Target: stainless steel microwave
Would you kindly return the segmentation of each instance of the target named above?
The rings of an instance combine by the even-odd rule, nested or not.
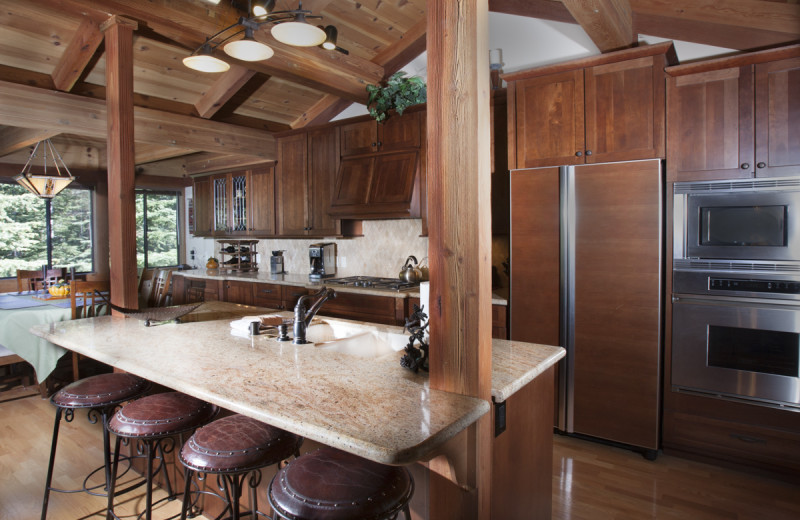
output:
[[[674,183],[674,235],[673,250],[675,259],[699,259],[768,262],[800,262],[800,177]]]

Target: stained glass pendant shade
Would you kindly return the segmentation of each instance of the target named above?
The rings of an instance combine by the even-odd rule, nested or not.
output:
[[[69,185],[74,179],[65,163],[48,138],[36,144],[21,173],[15,177],[16,181],[34,195],[44,198],[52,198]],[[34,173],[34,167],[38,157],[41,157],[41,173]],[[67,174],[62,176],[62,169]]]

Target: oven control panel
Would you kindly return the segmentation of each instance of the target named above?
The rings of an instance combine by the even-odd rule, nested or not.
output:
[[[791,294],[800,294],[800,282],[781,280],[762,280],[709,277],[709,289],[714,290],[766,293]]]

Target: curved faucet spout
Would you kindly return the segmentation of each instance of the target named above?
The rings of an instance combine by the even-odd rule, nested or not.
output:
[[[320,291],[312,295],[305,295],[299,298],[294,310],[295,315],[293,329],[294,335],[293,344],[303,344],[308,343],[306,340],[306,330],[311,321],[326,301],[331,298],[336,298],[335,290],[323,287]],[[316,299],[310,308],[306,309],[306,300]]]

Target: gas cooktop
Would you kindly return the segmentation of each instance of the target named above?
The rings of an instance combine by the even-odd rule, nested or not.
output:
[[[419,283],[414,283],[402,281],[396,278],[387,278],[367,276],[350,276],[352,277],[336,278],[325,280],[324,283],[333,286],[339,286],[360,287],[374,289],[379,289],[396,291],[409,290],[419,287]]]

